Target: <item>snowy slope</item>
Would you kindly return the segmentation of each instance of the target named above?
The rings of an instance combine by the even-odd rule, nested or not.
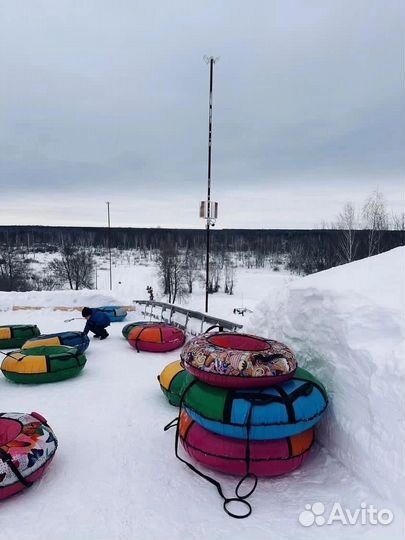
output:
[[[383,293],[372,296],[364,281],[376,286],[376,260],[381,274],[380,287],[399,286],[393,266],[403,260],[404,250],[396,250],[382,256],[313,276],[286,282],[278,278],[278,289],[272,281],[274,274],[269,272],[266,289],[253,283],[248,302],[258,301],[271,289],[271,296],[260,303],[249,321],[250,329],[256,333],[282,339],[295,348],[303,364],[317,372],[331,391],[331,412],[320,433],[322,446],[317,445],[302,468],[285,478],[261,480],[252,500],[254,514],[246,521],[231,520],[224,512],[215,488],[194,475],[173,457],[173,430],[163,433],[163,426],[174,417],[175,410],[164,400],[155,377],[166,364],[179,356],[177,352],[160,355],[136,353],[120,335],[122,323],[112,325],[109,339],[103,342],[93,340],[87,354],[88,362],[80,377],[63,382],[38,386],[15,385],[0,376],[0,411],[37,411],[45,415],[58,436],[60,445],[55,459],[42,481],[28,491],[0,504],[0,540],[126,540],[197,539],[224,540],[229,538],[266,540],[270,538],[289,540],[356,538],[398,540],[403,538],[403,516],[391,498],[401,498],[400,477],[403,467],[398,450],[402,437],[403,420],[401,387],[402,367],[393,375],[394,359],[398,358],[402,329],[393,320],[403,321],[404,312],[399,289],[384,306]],[[307,504],[322,502],[328,507],[336,501],[349,508],[357,508],[364,501],[395,512],[395,522],[386,526],[340,525],[303,527],[297,519]],[[83,327],[81,320],[65,324],[66,313],[50,309],[30,311],[11,311],[6,305],[58,305],[63,302],[56,292],[53,299],[46,293],[20,294],[9,304],[0,293],[0,324],[37,323],[43,333]],[[113,300],[108,293],[87,291],[80,293],[64,292],[63,305],[85,305],[91,293],[95,305]],[[236,480],[215,475],[222,481],[228,495],[232,494]],[[221,296],[215,295],[216,308],[224,315],[232,304],[220,304]],[[381,366],[376,365],[389,340],[392,354],[385,355]],[[383,407],[375,400],[382,392],[390,397]],[[375,444],[371,446],[369,428],[376,431]],[[358,286],[349,275],[352,271],[360,277]],[[128,321],[143,318],[136,312],[129,315]],[[359,425],[364,427],[360,437],[356,435]],[[369,480],[372,472],[379,479]],[[381,474],[385,466],[387,479]]]
[[[250,323],[250,329],[264,335],[270,335],[290,344],[297,352],[303,366],[314,370],[326,383],[333,400],[320,436],[322,444],[356,475],[390,501],[397,501],[402,507],[405,502],[405,454],[403,450],[405,439],[405,399],[404,390],[405,368],[405,291],[404,286],[405,264],[405,248],[398,248],[384,254],[316,274],[293,282],[287,290],[280,291],[277,300],[269,298],[259,305]]]

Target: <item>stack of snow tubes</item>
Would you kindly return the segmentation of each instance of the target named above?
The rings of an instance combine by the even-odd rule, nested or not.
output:
[[[276,341],[251,335],[221,332],[210,332],[194,338],[185,345],[181,354],[181,361],[187,373],[183,381],[178,431],[183,447],[190,456],[206,467],[225,473],[239,476],[272,477],[287,473],[300,466],[314,442],[314,427],[319,421],[327,406],[327,395],[324,387],[310,372],[298,367],[294,353],[285,345]]]

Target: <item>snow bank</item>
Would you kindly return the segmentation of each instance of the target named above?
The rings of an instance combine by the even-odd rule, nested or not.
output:
[[[294,348],[302,365],[316,373],[327,386],[332,403],[319,434],[319,439],[329,452],[338,459],[351,471],[387,499],[404,505],[405,466],[403,446],[405,438],[404,380],[405,376],[405,327],[404,323],[405,305],[404,277],[405,273],[405,248],[401,247],[380,255],[309,276],[295,281],[277,295],[268,298],[258,305],[249,323],[249,331],[283,341]]]
[[[132,299],[121,294],[112,293],[108,291],[92,290],[81,290],[79,291],[65,290],[59,291],[51,291],[9,292],[0,292],[0,310],[3,311],[24,307],[31,307],[35,308],[44,307],[69,307],[78,309],[86,305],[93,307],[104,305],[114,305],[119,304],[130,305]]]

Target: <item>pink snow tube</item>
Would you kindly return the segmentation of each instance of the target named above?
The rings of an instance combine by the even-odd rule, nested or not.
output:
[[[166,352],[174,350],[182,346],[185,340],[185,334],[183,330],[171,325],[164,323],[149,324],[141,325],[134,327],[129,333],[127,338],[130,345],[138,351],[157,352]]]
[[[52,430],[42,416],[34,412],[30,414],[18,413],[0,413],[0,500],[5,499],[31,486],[33,482],[40,479],[51,462],[57,449],[57,440]]]
[[[183,349],[181,357],[184,368],[197,378],[205,383],[220,387],[238,388],[265,387],[282,383],[293,377],[297,367],[295,355],[287,346],[280,342],[252,335],[223,332],[207,333],[190,340]]]
[[[192,420],[186,412],[182,410],[180,416],[179,432],[181,441],[188,454],[204,466],[226,474],[241,476],[252,473],[259,477],[270,477],[282,475],[292,471],[300,466],[311,447],[314,441],[314,431],[310,429],[300,434],[287,438],[264,441],[251,441],[225,437],[208,431]]]

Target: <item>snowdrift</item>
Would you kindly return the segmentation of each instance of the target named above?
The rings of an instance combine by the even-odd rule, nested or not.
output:
[[[261,302],[250,320],[249,331],[288,343],[296,352],[301,366],[310,369],[325,383],[330,396],[330,407],[319,432],[318,439],[325,448],[355,475],[385,498],[404,507],[405,464],[403,447],[405,439],[405,394],[404,390],[405,368],[405,293],[404,286],[405,264],[405,248],[401,247],[380,255],[335,268],[294,281],[287,288]]]
[[[103,305],[111,305],[130,302],[127,297],[123,297],[122,293],[118,296],[104,291],[90,290],[81,290],[77,291],[67,290],[60,290],[58,291],[40,291],[18,292],[0,292],[0,311],[15,310],[31,308],[42,308],[63,307],[80,309],[85,305],[91,307],[95,307]]]

